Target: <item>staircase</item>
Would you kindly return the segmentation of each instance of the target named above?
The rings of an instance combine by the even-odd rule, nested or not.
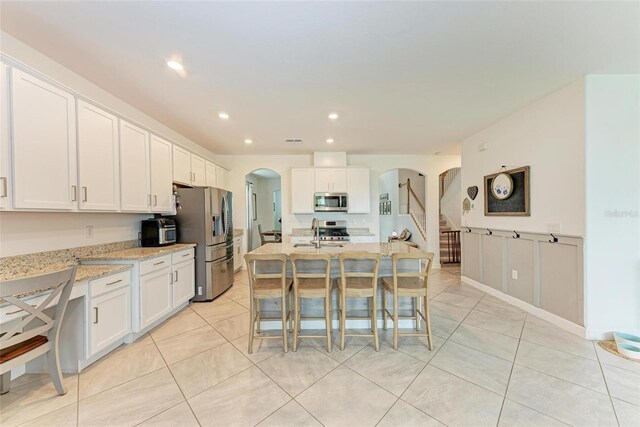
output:
[[[400,187],[406,186],[407,190],[407,210],[422,238],[426,243],[426,222],[427,218],[426,214],[426,210],[424,206],[417,196],[413,189],[409,178],[406,183],[400,185]]]
[[[460,231],[452,228],[450,223],[444,215],[440,212],[439,217],[439,235],[440,257],[441,263],[460,263]],[[460,173],[461,168],[454,168],[444,172],[440,176],[440,200],[444,196],[454,180]]]

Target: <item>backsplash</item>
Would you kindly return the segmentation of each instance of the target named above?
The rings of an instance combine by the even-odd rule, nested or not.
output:
[[[45,272],[68,266],[73,264],[80,258],[103,253],[133,248],[138,246],[138,240],[129,240],[124,241],[65,249],[34,253],[0,258],[0,280],[5,280],[18,274],[24,274],[32,272]]]

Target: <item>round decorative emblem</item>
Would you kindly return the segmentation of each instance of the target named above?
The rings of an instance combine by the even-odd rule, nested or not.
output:
[[[510,175],[506,172],[502,172],[495,176],[492,181],[491,186],[491,190],[494,197],[499,200],[504,200],[510,197],[512,193],[513,187],[513,181]]]

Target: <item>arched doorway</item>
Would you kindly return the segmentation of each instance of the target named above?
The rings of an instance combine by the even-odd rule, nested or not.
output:
[[[426,189],[426,179],[425,175],[413,169],[397,168],[385,172],[379,176],[379,229],[381,241],[385,241],[395,233],[397,237],[415,244],[423,249],[427,248],[426,236],[427,232]]]
[[[274,241],[280,239],[282,227],[281,192],[281,175],[270,169],[257,169],[245,176],[246,202],[247,246],[249,251],[261,246],[263,239],[270,241]],[[259,231],[262,230],[262,237]]]
[[[441,264],[459,265],[461,261],[461,250],[460,239],[461,217],[462,213],[461,204],[462,197],[461,190],[461,167],[457,167],[446,170],[439,175],[439,212],[440,260]]]

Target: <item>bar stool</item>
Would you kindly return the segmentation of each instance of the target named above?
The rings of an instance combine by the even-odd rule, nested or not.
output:
[[[433,350],[433,348],[429,310],[428,287],[428,281],[433,261],[434,253],[415,252],[417,253],[396,253],[392,254],[392,277],[383,277],[383,317],[384,329],[387,330],[387,322],[388,316],[392,316],[394,325],[393,347],[396,351],[398,347],[398,336],[428,336],[429,350]],[[420,331],[420,317],[425,321],[426,327],[426,333],[398,333],[398,319],[415,319],[415,326],[417,331]],[[415,298],[415,316],[410,316],[400,317],[398,311],[398,298],[405,297]],[[419,262],[419,267],[418,271],[408,272],[398,272],[398,262],[403,260],[415,260]],[[386,295],[389,291],[393,296],[393,314],[387,310]],[[424,313],[420,312],[419,307],[419,298],[423,298],[424,309]]]
[[[265,339],[278,339],[282,337],[283,341],[284,352],[288,352],[287,333],[287,321],[291,326],[291,310],[287,303],[291,296],[292,280],[286,277],[286,264],[287,258],[285,254],[245,254],[245,259],[248,270],[250,294],[250,334],[248,348],[248,354],[252,353],[254,340],[257,326],[257,333],[260,333],[260,322],[264,320],[282,320],[282,335],[274,336],[261,336],[256,338]],[[261,318],[260,301],[268,299],[277,299],[281,299],[281,318]],[[256,272],[258,265],[263,272]]]
[[[378,271],[380,259],[380,255],[371,253],[344,253],[339,255],[341,277],[337,279],[339,294],[340,332],[340,349],[344,351],[345,340],[345,336],[374,336],[374,342],[375,350],[379,352],[379,344],[377,322],[377,289]],[[346,312],[346,301],[347,297],[366,298],[371,298],[372,302],[369,319],[370,319],[372,334],[368,335],[362,334],[345,334],[345,327],[346,319],[360,319],[368,317],[347,317]],[[358,271],[348,271],[347,265],[359,263]],[[373,264],[372,268],[362,272],[363,268],[362,264]]]
[[[294,317],[295,321],[293,343],[293,351],[297,351],[297,342],[299,337],[304,338],[323,338],[326,336],[327,344],[327,351],[331,353],[331,300],[332,282],[330,276],[331,255],[327,254],[291,254],[290,257],[292,266],[294,287]],[[301,298],[309,299],[316,298],[324,298],[324,304],[326,335],[303,335],[299,335],[301,323],[301,319],[324,319],[320,317],[302,317],[301,312]],[[324,263],[323,268],[324,272],[301,272],[300,265],[304,261]]]

